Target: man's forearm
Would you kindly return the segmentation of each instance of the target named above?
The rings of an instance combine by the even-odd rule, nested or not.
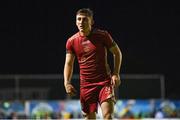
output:
[[[69,65],[65,65],[64,70],[64,85],[68,85],[67,84],[71,83],[72,74],[73,72],[73,66]]]
[[[122,58],[122,54],[119,48],[118,52],[117,52],[113,55],[114,57],[114,69],[113,74],[115,74],[119,75],[121,66]]]

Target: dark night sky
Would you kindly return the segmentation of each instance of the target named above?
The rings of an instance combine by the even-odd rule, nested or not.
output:
[[[98,0],[94,1],[90,0],[73,0],[45,1],[40,1],[32,0],[28,1],[22,0],[9,0],[1,4],[1,20],[3,20],[0,25],[0,74],[42,74],[51,73],[55,74],[59,73],[62,74],[63,72],[65,53],[65,47],[66,39],[77,31],[75,24],[75,14],[77,9],[84,7],[88,7],[94,10],[95,26],[108,30],[121,49],[123,54],[122,73],[134,73],[165,74],[168,96],[175,97],[180,92],[179,83],[179,74],[180,48],[178,42],[180,39],[180,9],[178,4],[172,1],[170,2],[152,0],[146,1],[147,0],[137,2],[119,1],[120,0],[112,1]],[[78,68],[74,71],[78,74]]]

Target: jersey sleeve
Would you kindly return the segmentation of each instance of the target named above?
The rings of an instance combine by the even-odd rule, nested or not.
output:
[[[114,41],[110,34],[109,34],[106,30],[105,35],[104,43],[107,48],[110,48],[114,46]]]
[[[72,39],[68,39],[66,43],[66,53],[74,53],[73,46],[73,40]]]

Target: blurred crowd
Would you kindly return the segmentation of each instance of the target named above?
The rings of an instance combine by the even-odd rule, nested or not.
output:
[[[56,101],[52,102],[48,102],[48,101],[44,102],[38,101],[26,104],[24,103],[13,104],[12,102],[0,102],[0,119],[15,119],[13,120],[20,119],[72,119],[80,119],[84,118],[82,116],[79,102],[78,101],[71,101],[65,102],[67,101],[61,102]],[[114,118],[119,119],[129,119],[150,118],[154,118],[158,119],[167,118],[180,118],[180,101],[174,101],[166,100],[162,101],[148,100],[118,100],[115,106]],[[101,111],[98,111],[97,118],[102,118],[101,113]]]

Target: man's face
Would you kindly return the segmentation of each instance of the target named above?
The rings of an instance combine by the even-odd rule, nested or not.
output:
[[[86,32],[91,31],[91,26],[92,28],[93,21],[92,17],[88,16],[85,14],[80,14],[76,15],[76,24],[80,32]]]

